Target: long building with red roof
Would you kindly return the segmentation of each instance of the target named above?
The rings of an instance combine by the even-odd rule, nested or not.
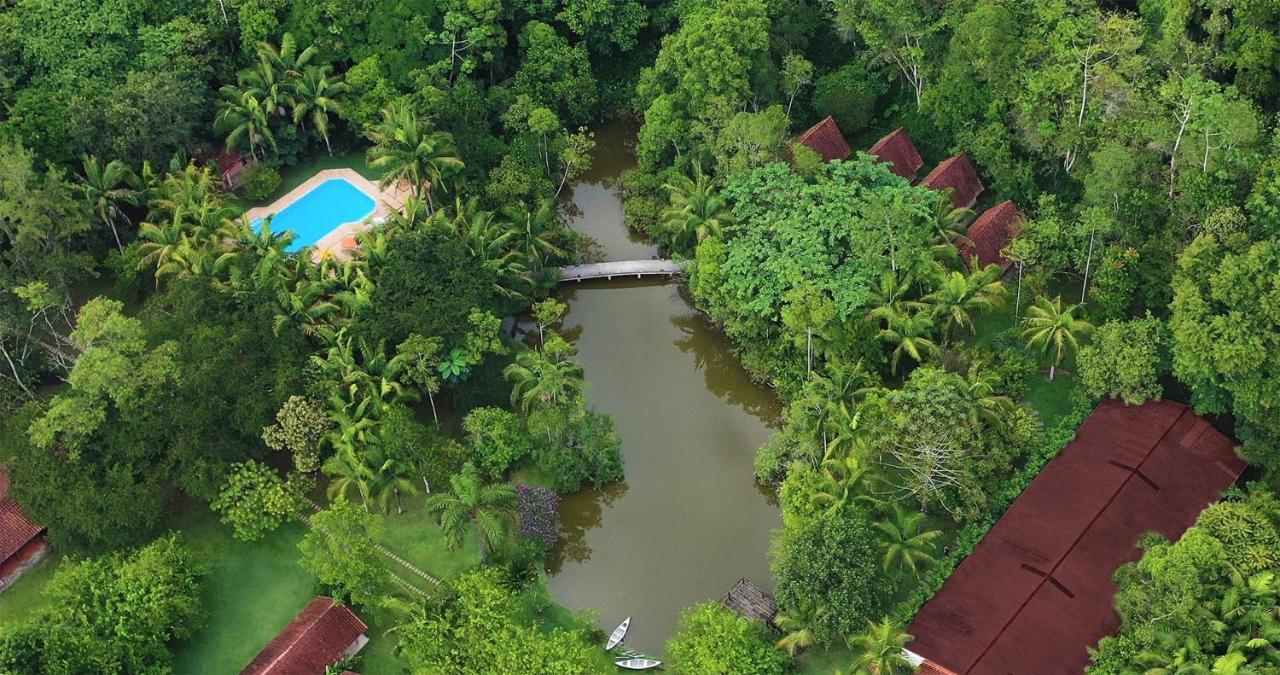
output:
[[[852,151],[832,116],[828,116],[803,132],[795,142],[804,145],[815,151],[825,162],[839,159],[842,160],[848,157]]]
[[[240,675],[323,675],[328,667],[357,652],[367,644],[367,625],[348,608],[337,604],[329,597],[319,596],[310,602],[254,659]]]
[[[923,165],[923,160],[904,128],[900,127],[879,139],[867,152],[876,157],[882,162],[890,164],[890,170],[900,176],[909,180],[913,179]]]
[[[970,158],[965,154],[958,154],[937,165],[919,184],[938,191],[951,189],[951,202],[957,208],[971,208],[976,202],[978,197],[985,189]]]
[[[1113,574],[1120,565],[1139,559],[1138,538],[1153,531],[1175,540],[1238,478],[1246,465],[1236,454],[1232,442],[1186,406],[1165,400],[1130,407],[1113,400],[1101,403],[1079,429],[1074,441],[1046,466],[918,614],[907,632],[915,637],[906,649],[925,660],[932,672],[965,675],[1079,675],[1090,661],[1087,649],[1118,628],[1120,620],[1113,607]]]
[[[9,587],[28,569],[34,565],[47,554],[48,547],[44,539],[45,528],[31,520],[16,501],[8,495],[9,475],[5,467],[0,467],[0,592]]]
[[[1006,201],[982,212],[968,229],[967,240],[958,241],[956,245],[965,263],[975,256],[983,267],[994,264],[999,265],[1006,271],[1012,263],[1003,254],[1004,248],[1017,234],[1022,217],[1019,211],[1012,201]]]

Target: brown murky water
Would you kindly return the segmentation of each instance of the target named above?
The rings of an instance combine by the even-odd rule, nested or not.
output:
[[[774,394],[752,383],[717,332],[685,301],[679,284],[615,280],[568,287],[562,294],[571,307],[564,328],[578,346],[592,405],[615,418],[626,466],[626,482],[599,490],[586,490],[563,498],[561,512],[567,535],[550,564],[552,592],[567,607],[598,610],[598,625],[609,632],[628,615],[633,618],[626,645],[656,657],[664,652],[663,643],[675,632],[680,609],[704,600],[720,598],[742,576],[771,589],[766,553],[771,531],[780,525],[779,512],[753,480],[752,457],[780,412]],[[656,257],[656,249],[625,229],[615,177],[634,162],[627,145],[634,139],[634,126],[614,122],[597,130],[597,158],[592,174],[574,189],[573,199],[580,213],[572,220],[575,229],[596,239],[608,260]]]

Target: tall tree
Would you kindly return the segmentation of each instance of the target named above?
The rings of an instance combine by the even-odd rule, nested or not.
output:
[[[118,248],[123,253],[123,247],[116,223],[122,219],[127,219],[122,210],[123,205],[137,204],[137,177],[124,163],[117,159],[112,160],[103,165],[93,156],[85,155],[82,159],[83,173],[79,178],[84,196],[94,213],[110,228]]]
[[[892,519],[879,521],[872,524],[879,534],[884,548],[883,567],[887,570],[896,563],[900,572],[905,568],[909,568],[914,576],[919,577],[922,565],[929,564],[935,561],[932,554],[936,547],[935,541],[942,536],[942,531],[938,530],[921,531],[921,524],[925,517],[924,513],[903,511],[901,505],[894,504]]]
[[[350,89],[341,76],[329,76],[330,65],[308,66],[294,85],[292,117],[295,124],[304,123],[309,117],[313,127],[324,141],[328,153],[332,155],[329,134],[329,115],[342,113],[341,99],[349,93]]]
[[[850,639],[849,645],[856,655],[851,667],[855,672],[871,672],[880,675],[899,675],[913,672],[916,667],[907,659],[904,648],[913,638],[887,617],[879,622],[867,621],[867,631]]]
[[[1092,324],[1078,315],[1083,309],[1081,305],[1073,305],[1064,308],[1060,295],[1051,301],[1044,297],[1039,297],[1033,305],[1029,307],[1027,315],[1023,322],[1022,338],[1031,348],[1038,348],[1045,354],[1050,354],[1049,381],[1053,380],[1056,369],[1069,353],[1078,351],[1083,340],[1093,329]]]
[[[515,490],[511,486],[502,484],[485,484],[475,466],[468,463],[460,473],[450,479],[450,491],[431,495],[427,500],[426,509],[436,517],[446,537],[446,544],[451,548],[459,548],[468,529],[474,529],[482,561],[505,538],[516,521]]]
[[[458,157],[451,133],[432,130],[428,124],[421,122],[411,108],[384,108],[381,122],[367,130],[367,135],[374,145],[368,152],[369,166],[383,173],[381,183],[384,188],[403,180],[417,193],[425,193],[430,210],[434,210],[433,195],[444,179],[462,169],[465,163]]]

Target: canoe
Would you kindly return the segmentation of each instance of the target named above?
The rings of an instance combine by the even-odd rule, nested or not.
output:
[[[646,670],[655,668],[661,665],[661,661],[643,658],[636,658],[617,661],[615,663],[618,667],[631,670]]]
[[[604,649],[611,650],[622,642],[629,627],[631,617],[627,617],[611,634]]]

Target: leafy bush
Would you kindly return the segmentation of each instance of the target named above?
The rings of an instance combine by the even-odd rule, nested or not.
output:
[[[517,415],[511,411],[492,407],[482,407],[471,410],[463,420],[463,426],[481,468],[493,479],[499,478],[513,464],[525,458],[532,450],[533,442]]]
[[[868,620],[880,616],[885,599],[885,589],[891,585],[881,577],[879,562],[881,557],[878,542],[868,521],[869,515],[860,508],[847,507],[819,517],[801,521],[786,529],[778,542],[772,569],[777,580],[776,595],[780,605],[794,607],[808,601],[827,607],[830,612],[812,627],[819,643],[829,644],[838,638],[857,634],[864,629]]]
[[[674,672],[693,675],[707,673],[749,673],[761,675],[784,673],[790,659],[774,646],[773,638],[764,624],[737,616],[718,602],[708,601],[689,607],[682,613],[677,634],[668,641],[667,648],[672,660]]]
[[[275,168],[259,164],[255,164],[248,167],[242,172],[240,189],[245,198],[251,201],[262,201],[274,194],[282,182],[282,177]]]
[[[234,465],[223,484],[218,497],[210,504],[213,510],[220,513],[222,522],[232,527],[236,538],[246,541],[255,541],[261,539],[285,522],[298,517],[304,507],[301,482],[281,479],[274,470],[264,464],[250,460]]]
[[[7,626],[0,638],[0,672],[13,673],[166,672],[172,670],[171,642],[190,638],[202,627],[203,613],[200,584],[201,573],[194,562],[192,552],[177,535],[171,535],[137,549],[106,556],[62,563],[43,591],[50,602],[17,626]]]
[[[886,90],[884,77],[868,69],[861,63],[855,62],[832,71],[817,79],[812,100],[815,111],[820,115],[834,117],[842,132],[848,137],[864,129],[874,116],[878,97]]]
[[[1089,393],[1098,397],[1121,397],[1127,405],[1138,405],[1148,400],[1160,398],[1162,391],[1158,381],[1162,360],[1161,347],[1168,342],[1165,337],[1166,331],[1163,322],[1148,314],[1146,318],[1107,322],[1097,329],[1090,344],[1081,350],[1078,357],[1078,368],[1082,383]]]

